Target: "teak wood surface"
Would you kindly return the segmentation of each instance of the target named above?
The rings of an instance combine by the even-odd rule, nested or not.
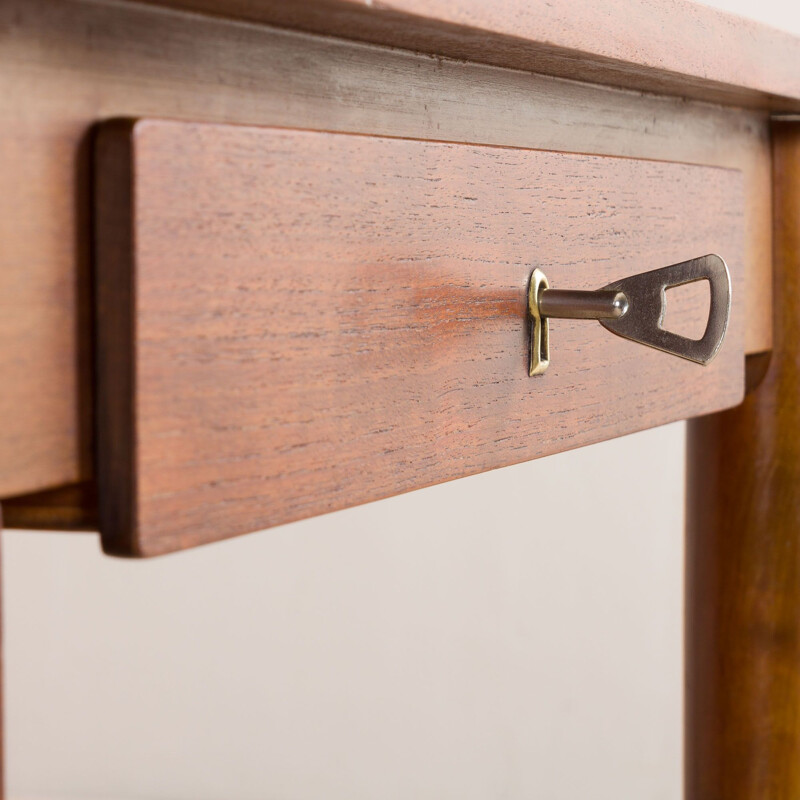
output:
[[[294,520],[730,406],[743,397],[742,191],[736,171],[646,161],[348,135],[145,120],[107,124],[98,135],[96,166],[98,403],[100,528],[108,552],[152,555]],[[545,269],[553,287],[587,288],[709,252],[719,252],[728,260],[734,282],[731,320],[724,345],[713,364],[705,368],[613,336],[595,322],[555,320],[551,328],[552,365],[544,377],[528,377],[527,283],[533,266]],[[699,300],[674,309],[676,330],[706,318],[708,307]]]
[[[571,0],[565,3],[542,0],[311,0],[293,4],[280,0],[146,0],[154,4],[213,13],[304,30],[602,84],[721,102],[800,110],[800,39],[785,32],[687,0]]]
[[[800,794],[800,382],[798,299],[800,295],[800,123],[775,128],[775,347],[762,381],[738,408],[689,423],[687,488],[686,707],[686,800],[795,800]]]
[[[94,507],[65,508],[63,486],[94,479],[92,428],[92,333],[90,317],[90,130],[98,121],[117,116],[169,116],[191,121],[273,125],[654,159],[740,169],[744,188],[744,259],[749,307],[744,329],[747,352],[767,351],[770,345],[771,196],[767,113],[616,89],[479,64],[456,61],[134,3],[108,3],[85,0],[7,0],[0,4],[0,120],[3,132],[0,171],[9,190],[0,195],[0,372],[4,380],[0,400],[0,417],[9,422],[0,431],[0,498],[38,493],[8,508],[7,525],[83,526],[96,515]],[[77,499],[94,497],[91,487],[71,493]],[[55,502],[42,491],[58,488]]]

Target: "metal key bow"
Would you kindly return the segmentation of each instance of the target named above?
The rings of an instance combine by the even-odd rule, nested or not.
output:
[[[545,274],[537,268],[533,271],[529,285],[528,308],[531,319],[531,341],[530,376],[542,374],[549,366],[549,318],[596,319],[608,330],[622,337],[705,366],[715,357],[723,342],[730,314],[731,284],[729,272],[724,260],[715,253],[629,277],[593,291],[551,289]],[[704,335],[697,341],[662,328],[666,308],[666,289],[700,280],[708,280],[710,285],[710,310]]]

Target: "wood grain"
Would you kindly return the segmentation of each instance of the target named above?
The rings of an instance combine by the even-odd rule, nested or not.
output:
[[[7,0],[0,4],[0,122],[3,128],[0,167],[6,189],[0,196],[0,366],[4,378],[0,416],[14,422],[0,429],[0,497],[20,495],[92,479],[89,262],[88,147],[91,127],[97,120],[115,116],[170,116],[188,120],[265,124],[603,154],[730,167],[742,171],[745,194],[745,266],[751,306],[746,322],[747,351],[762,351],[770,347],[771,210],[769,141],[766,114],[588,85],[499,68],[453,61],[132,4],[37,0]]]
[[[800,124],[775,128],[775,347],[760,383],[739,408],[693,421],[689,426],[687,494],[687,615],[686,800],[792,800],[800,795],[800,491],[800,379],[798,303],[800,296]]]
[[[107,551],[148,556],[266,527],[559,451],[735,404],[743,395],[742,197],[740,176],[734,171],[675,164],[372,137],[148,120],[107,125],[99,135],[97,154],[97,257],[100,526]],[[720,356],[707,369],[615,337],[593,322],[553,321],[551,333],[552,366],[543,378],[528,378],[527,282],[533,266],[543,267],[555,287],[593,288],[626,275],[716,250],[728,258],[735,281],[732,323]],[[705,307],[687,304],[675,317],[677,325],[708,313]]]
[[[291,4],[278,0],[148,0],[156,4],[208,12],[321,33],[585,81],[725,103],[748,104],[787,110],[800,109],[800,39],[788,33],[695,3],[682,0],[572,0],[568,3],[533,0],[410,0],[315,0]]]

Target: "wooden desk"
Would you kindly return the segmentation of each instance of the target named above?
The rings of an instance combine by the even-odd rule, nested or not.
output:
[[[0,203],[0,413],[0,491],[6,526],[97,530],[109,552],[135,556],[165,552],[542,455],[673,420],[705,415],[690,424],[687,592],[687,798],[795,797],[799,792],[797,466],[793,436],[797,379],[791,342],[798,225],[800,137],[791,116],[800,112],[800,40],[691,4],[620,0],[611,4],[401,0],[375,5],[344,0],[290,4],[268,0],[136,2],[8,0],[0,8],[4,194]],[[564,323],[555,357],[561,370],[541,379],[526,376],[525,282],[532,266],[548,267],[567,288],[593,288],[630,273],[724,248],[735,284],[730,331],[719,360],[705,369],[615,339],[594,323]],[[305,260],[338,265],[314,308],[281,319],[271,334],[280,347],[256,345],[235,303],[219,304],[233,263],[252,321],[286,310],[315,275]],[[240,366],[237,400],[215,391],[226,370],[207,367],[229,344]],[[274,163],[285,166],[270,206],[248,175]],[[110,152],[97,149],[101,122],[139,119]],[[136,291],[106,293],[121,264]],[[265,268],[292,280],[261,285],[263,251],[276,252]],[[313,226],[299,235],[303,198],[317,211]],[[319,374],[304,349],[310,336],[326,361]],[[688,300],[685,323],[702,319],[702,301]],[[266,374],[282,388],[258,406]],[[207,225],[215,226],[202,253],[191,248]],[[284,364],[273,374],[252,367],[270,358]],[[360,239],[347,232],[376,209]],[[136,511],[124,526],[111,501]],[[191,275],[214,291],[192,295]],[[621,374],[630,376],[631,392],[614,391]],[[183,457],[163,441],[179,432]],[[204,502],[203,524],[186,509]],[[335,222],[323,208],[335,195]],[[275,162],[276,147],[296,160]],[[114,335],[120,319],[137,324]],[[285,211],[289,221],[263,231]],[[309,414],[295,415],[299,397]]]

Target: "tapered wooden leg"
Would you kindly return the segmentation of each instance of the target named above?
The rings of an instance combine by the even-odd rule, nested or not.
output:
[[[774,130],[774,212],[775,216],[774,349],[763,380],[736,409],[689,423],[687,488],[686,701],[686,800],[797,800],[800,796],[800,124],[784,124]]]

